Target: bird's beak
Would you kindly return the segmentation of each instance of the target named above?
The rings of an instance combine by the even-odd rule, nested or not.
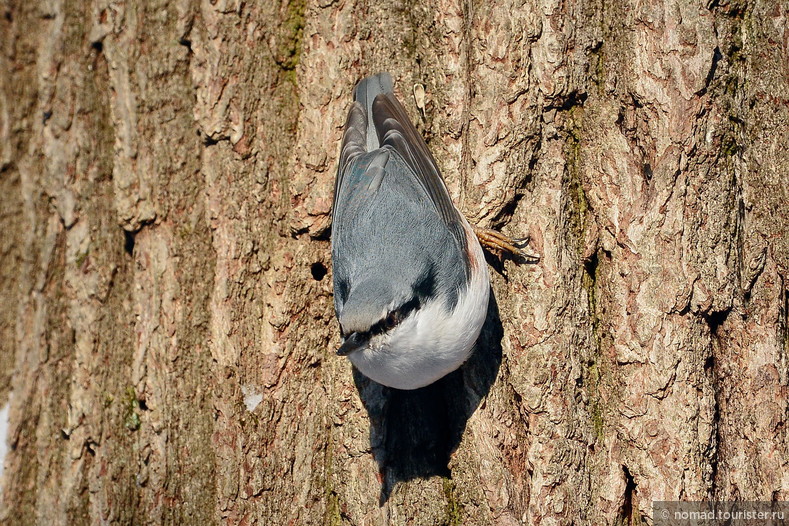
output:
[[[368,339],[356,332],[349,335],[344,341],[336,353],[339,356],[346,356],[358,350],[366,345]]]

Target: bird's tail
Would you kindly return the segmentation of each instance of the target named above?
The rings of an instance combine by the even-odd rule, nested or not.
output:
[[[378,133],[373,118],[373,104],[377,96],[381,94],[393,94],[393,81],[390,73],[379,73],[379,74],[364,78],[357,84],[354,94],[355,101],[349,111],[344,131],[338,167],[338,174],[335,184],[335,201],[332,210],[336,210],[336,201],[339,194],[340,186],[346,172],[346,168],[358,157],[372,151],[376,150],[381,146]],[[385,164],[388,159],[388,155],[379,158],[375,166],[382,168],[381,163]]]
[[[385,71],[376,75],[370,76],[363,79],[358,83],[355,89],[354,96],[355,100],[359,102],[364,111],[366,119],[366,148],[368,152],[380,148],[380,144],[377,131],[373,122],[373,116],[372,105],[377,95],[384,93],[393,93],[393,81],[391,75]]]

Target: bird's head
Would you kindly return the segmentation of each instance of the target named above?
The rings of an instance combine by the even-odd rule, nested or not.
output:
[[[429,384],[456,369],[467,359],[484,319],[488,297],[488,283],[485,274],[472,282],[451,300],[452,295],[436,284],[432,272],[423,272],[413,280],[402,282],[391,279],[367,279],[348,287],[337,303],[337,312],[344,340],[336,354],[347,356],[363,374],[381,384],[400,389],[415,389]]]
[[[431,291],[419,286],[397,286],[397,282],[393,281],[388,276],[383,279],[365,279],[348,290],[347,298],[341,304],[337,312],[343,338],[343,343],[337,351],[338,355],[347,356],[373,349],[380,349],[399,339],[397,337],[405,321],[407,326],[418,317],[421,307],[432,299],[428,295]]]

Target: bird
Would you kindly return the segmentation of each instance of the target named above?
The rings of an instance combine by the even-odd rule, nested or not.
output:
[[[331,250],[335,310],[343,340],[336,355],[346,356],[363,375],[382,385],[407,391],[427,386],[460,367],[469,357],[486,319],[490,292],[490,280],[480,240],[498,250],[516,251],[516,242],[494,231],[474,228],[455,206],[435,160],[394,93],[392,75],[384,72],[361,79],[355,88],[342,139],[331,217]]]

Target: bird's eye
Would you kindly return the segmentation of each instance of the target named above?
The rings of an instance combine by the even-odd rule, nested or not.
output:
[[[394,312],[389,313],[387,317],[384,320],[384,325],[387,330],[394,328],[398,324],[400,320],[397,311],[392,311]]]

